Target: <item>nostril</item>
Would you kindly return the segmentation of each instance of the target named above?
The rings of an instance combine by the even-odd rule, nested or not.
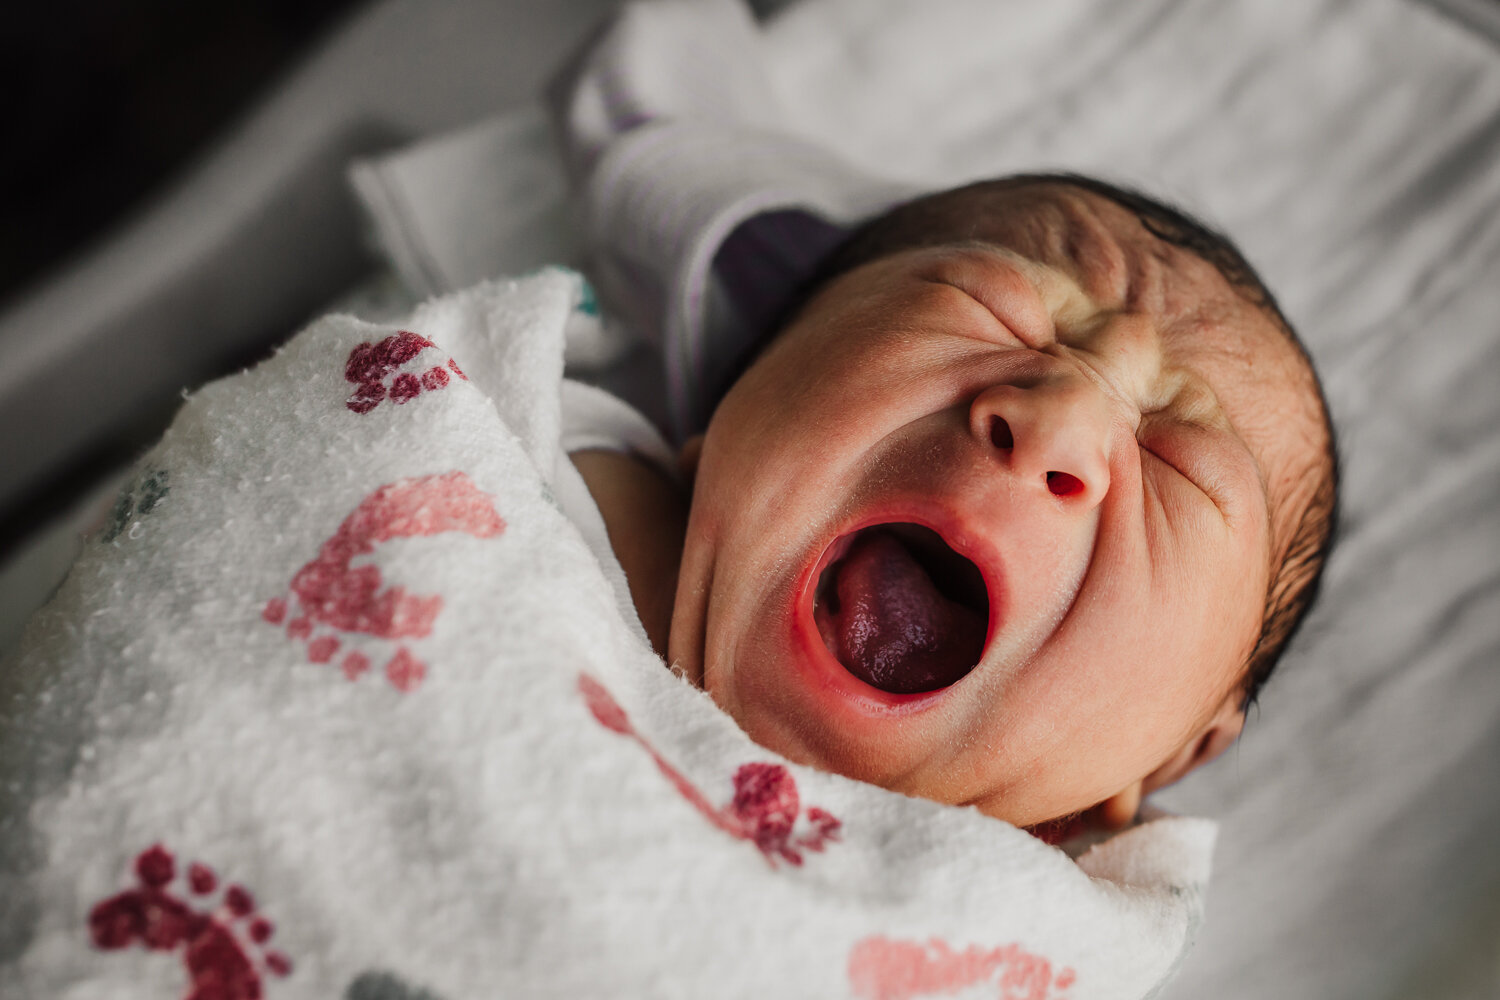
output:
[[[1002,417],[993,417],[990,430],[990,437],[993,445],[999,449],[1012,449],[1014,445],[1014,437],[1008,424]]]
[[[1046,475],[1048,489],[1053,495],[1061,497],[1073,496],[1083,492],[1084,486],[1081,480],[1074,476],[1065,472],[1049,471]]]

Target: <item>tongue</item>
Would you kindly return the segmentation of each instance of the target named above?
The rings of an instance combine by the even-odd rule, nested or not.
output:
[[[954,683],[974,667],[981,655],[987,621],[983,615],[942,595],[929,574],[901,541],[888,532],[868,531],[856,538],[846,556],[834,567],[833,598],[821,603],[816,616],[823,640],[850,672],[871,685],[891,693],[908,694],[938,689]]]

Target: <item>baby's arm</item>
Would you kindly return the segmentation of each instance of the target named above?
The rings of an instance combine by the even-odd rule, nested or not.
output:
[[[569,454],[602,514],[611,547],[627,577],[632,601],[655,651],[665,657],[688,509],[683,489],[656,466],[626,452],[586,449]]]

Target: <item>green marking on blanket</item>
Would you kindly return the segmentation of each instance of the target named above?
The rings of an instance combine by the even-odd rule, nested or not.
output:
[[[141,496],[136,507],[138,514],[143,515],[149,514],[154,507],[169,493],[168,474],[166,470],[155,470],[150,472],[144,477],[141,487]]]
[[[595,317],[599,316],[599,307],[596,294],[591,284],[580,275],[581,297],[576,307],[577,311],[589,316]]]
[[[100,540],[106,543],[112,542],[136,523],[138,518],[149,515],[170,493],[169,472],[163,469],[146,470],[138,484],[128,485],[123,489],[111,511],[109,525]]]
[[[425,989],[413,987],[391,973],[376,971],[369,971],[361,974],[349,984],[344,995],[345,1000],[440,1000],[439,996]]]
[[[547,273],[557,273],[573,277],[577,280],[580,288],[579,300],[573,305],[573,311],[592,317],[599,317],[600,311],[597,296],[591,284],[583,274],[574,268],[557,264],[547,264],[522,273],[511,280],[518,282]]]
[[[544,502],[560,513],[563,513],[566,517],[566,513],[560,502],[550,487],[546,482],[541,482],[539,488],[540,495]]]

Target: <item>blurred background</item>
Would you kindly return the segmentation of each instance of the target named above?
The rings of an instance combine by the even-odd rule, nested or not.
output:
[[[560,61],[620,0],[250,0],[229,5],[176,0],[57,0],[47,4],[12,5],[0,21],[0,79],[6,85],[8,140],[0,182],[0,650],[71,565],[79,540],[107,509],[121,476],[167,426],[185,390],[254,363],[302,324],[384,273],[348,178],[351,165],[531,104]]]
[[[229,4],[207,4],[185,0],[54,0],[45,4],[12,4],[0,20],[0,91],[8,94],[7,134],[10,153],[0,161],[0,314],[39,283],[146,211],[293,67],[366,3],[362,0],[261,0]],[[32,532],[93,483],[101,471],[125,462],[160,429],[163,417],[152,415],[137,433],[130,430],[88,447],[18,494],[12,490],[0,500],[0,564]]]
[[[362,2],[358,0],[258,0],[248,3],[217,4],[178,0],[53,0],[44,4],[10,4],[0,23],[0,92],[7,94],[7,155],[0,164],[0,309],[24,288],[115,225],[181,169],[283,72]]]

